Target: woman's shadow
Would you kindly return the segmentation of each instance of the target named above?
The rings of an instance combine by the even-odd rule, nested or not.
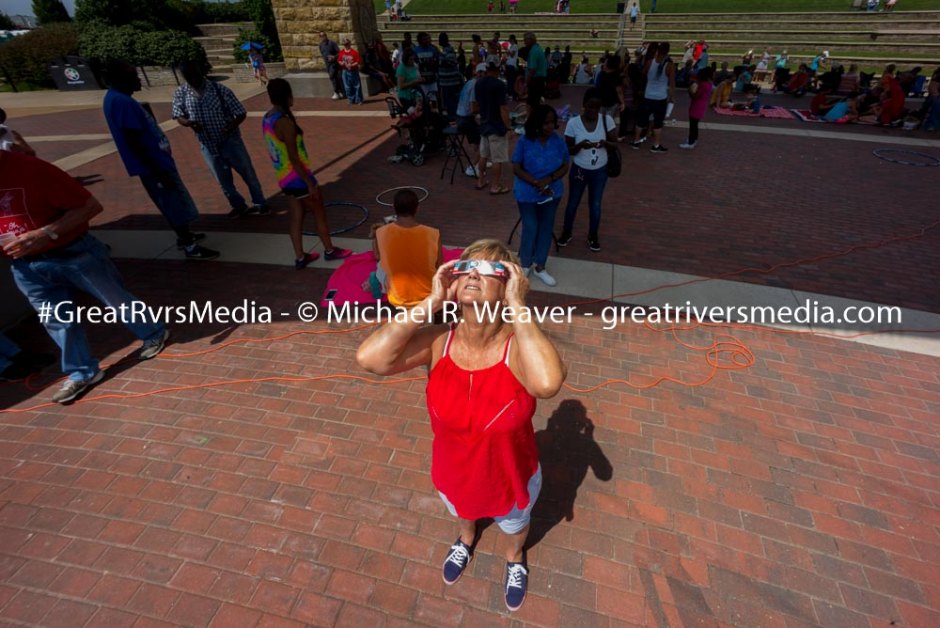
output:
[[[574,517],[574,505],[578,490],[590,467],[596,477],[602,481],[609,481],[613,474],[612,466],[593,437],[594,424],[588,417],[584,404],[575,400],[564,400],[548,420],[546,428],[536,433],[536,438],[543,478],[542,490],[532,512],[531,525],[526,544],[527,549],[534,546],[556,525],[563,519],[570,522]]]

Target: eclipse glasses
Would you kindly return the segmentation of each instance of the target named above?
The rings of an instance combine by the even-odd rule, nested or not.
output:
[[[458,262],[453,268],[452,275],[464,275],[469,273],[473,270],[477,271],[479,275],[484,276],[507,277],[509,273],[505,265],[499,262],[482,260],[464,260]]]

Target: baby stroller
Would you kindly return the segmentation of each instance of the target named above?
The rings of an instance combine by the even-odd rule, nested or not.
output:
[[[414,105],[406,109],[396,97],[390,95],[385,99],[390,117],[397,120],[392,126],[400,137],[405,137],[407,141],[396,149],[396,155],[388,159],[396,164],[405,159],[415,166],[422,166],[427,155],[441,149],[444,144],[443,130],[446,126],[446,121],[433,107],[433,98],[419,94]]]

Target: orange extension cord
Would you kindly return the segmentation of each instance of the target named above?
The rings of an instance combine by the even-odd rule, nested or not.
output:
[[[682,340],[678,333],[704,327],[733,327],[785,334],[810,334],[848,339],[887,332],[873,331],[847,335],[783,329],[744,324],[699,322],[661,327],[645,322],[644,327],[651,332],[670,333],[677,344],[691,351],[703,352],[706,362],[712,369],[701,381],[688,382],[666,375],[660,376],[645,384],[638,384],[625,379],[609,379],[593,387],[581,388],[565,383],[564,387],[573,393],[586,394],[614,384],[622,384],[639,390],[650,389],[664,382],[672,382],[683,386],[696,387],[707,385],[721,370],[742,370],[754,365],[754,355],[746,345],[732,334],[718,334],[708,346],[693,345]],[[565,305],[585,305],[605,302],[618,298],[643,295],[667,288],[679,287],[715,279],[724,279],[748,273],[769,274],[779,269],[838,258],[858,251],[878,249],[894,243],[919,239],[940,225],[939,219],[912,234],[895,236],[871,243],[855,245],[842,250],[814,257],[779,263],[769,268],[744,268],[722,274],[712,278],[699,278],[621,294],[608,298],[571,302]],[[347,374],[334,374],[321,376],[278,376],[211,382],[203,384],[170,387],[142,393],[106,394],[82,398],[73,403],[138,398],[204,388],[213,388],[231,385],[277,381],[282,382],[308,382],[324,380],[350,380],[381,385],[388,385],[425,380],[426,376],[375,379]],[[210,349],[186,353],[162,353],[157,359],[187,359],[219,351],[235,344],[279,341],[301,334],[346,334],[374,327],[374,323],[343,330],[299,331],[273,337],[258,339],[236,339]],[[59,405],[53,402],[46,402],[28,408],[0,410],[0,413],[22,413]],[[927,330],[888,330],[892,333],[940,333],[940,329]],[[30,384],[35,375],[21,381],[32,391],[40,390]],[[108,368],[124,361],[120,361],[102,368]]]

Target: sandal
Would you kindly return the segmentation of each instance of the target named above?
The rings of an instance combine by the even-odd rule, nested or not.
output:
[[[510,190],[504,186],[501,186],[495,189],[491,189],[490,192],[491,195],[497,195],[506,194],[510,192]]]
[[[478,183],[474,185],[474,189],[478,191],[480,191],[488,187],[489,187],[489,182],[485,180],[482,184]]]

